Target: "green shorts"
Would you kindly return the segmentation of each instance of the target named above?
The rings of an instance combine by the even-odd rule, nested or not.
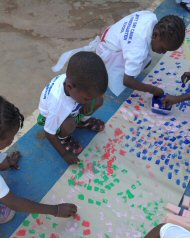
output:
[[[45,125],[46,117],[41,114],[39,114],[37,118],[37,123],[38,125],[43,126]],[[83,118],[86,116],[88,116],[86,115],[81,113],[79,113],[75,118],[76,123],[78,124],[82,119]],[[91,104],[91,110],[89,114],[87,115],[90,115],[93,113],[95,105],[95,99],[92,99]],[[60,129],[59,127],[57,131],[60,131]]]
[[[39,114],[37,118],[37,124],[41,126],[44,126],[45,125],[46,117],[45,117],[41,114]]]

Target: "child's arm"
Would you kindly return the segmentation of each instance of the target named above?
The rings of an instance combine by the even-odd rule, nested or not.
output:
[[[79,162],[80,162],[80,161],[77,156],[70,152],[65,151],[60,141],[57,137],[57,136],[50,134],[45,131],[46,136],[47,138],[54,147],[57,150],[67,163],[71,164],[75,164]]]
[[[18,151],[16,151],[6,157],[3,161],[4,162],[0,163],[0,170],[5,170],[10,168],[11,167],[16,168],[14,169],[19,169],[18,162],[21,156],[20,152]]]
[[[31,213],[48,214],[53,215],[59,217],[66,217],[73,216],[75,215],[77,211],[77,207],[73,204],[63,203],[64,204],[54,205],[47,205],[34,202],[27,199],[18,197],[13,194],[14,193],[9,192],[6,196],[0,199],[0,202],[4,204],[13,210],[23,212]]]
[[[133,77],[134,76],[129,76],[125,74],[124,77],[124,84],[125,86],[135,90],[144,92],[148,92],[154,95],[155,96],[161,96],[165,93],[164,92],[162,89],[155,86],[149,84],[145,84],[141,82],[140,82]]]
[[[162,104],[163,102],[163,107],[168,107],[178,103],[190,100],[190,94],[182,94],[184,95],[176,96],[169,95],[164,98]]]
[[[151,230],[144,238],[160,238],[160,231],[161,227],[165,224],[161,224]]]

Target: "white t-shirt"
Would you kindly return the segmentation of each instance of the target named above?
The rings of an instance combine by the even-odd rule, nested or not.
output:
[[[160,230],[160,238],[190,238],[190,232],[182,227],[172,224],[168,223],[163,226],[162,227]]]
[[[0,174],[0,199],[4,197],[9,193],[9,189],[2,176]]]
[[[151,40],[154,26],[158,21],[156,16],[153,12],[149,11],[139,11],[125,17],[111,26],[106,34],[105,39],[106,45],[107,43],[109,47],[115,51],[122,51],[125,67],[125,74],[136,77],[144,68],[151,60]]]
[[[40,99],[39,108],[40,112],[46,119],[44,127],[44,130],[49,133],[53,135],[55,135],[57,130],[68,116],[74,116],[78,115],[81,105],[74,100],[74,99],[69,96],[66,95],[64,89],[64,82],[66,78],[65,74],[54,77],[51,81],[44,89],[42,92]]]
[[[8,186],[7,185],[1,175],[0,176],[0,199],[4,197],[8,194],[9,190]],[[2,163],[5,159],[7,157],[7,153],[0,153],[0,163]]]

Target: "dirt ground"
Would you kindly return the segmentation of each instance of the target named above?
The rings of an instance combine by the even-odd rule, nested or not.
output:
[[[0,66],[0,94],[4,96],[18,106],[26,117],[32,114],[34,110],[38,107],[38,103],[41,92],[45,85],[55,75],[51,71],[51,67],[56,61],[61,53],[69,49],[85,45],[95,36],[100,33],[109,25],[132,12],[143,9],[154,9],[160,1],[141,0],[131,1],[122,1],[118,0],[108,1],[104,0],[94,1],[74,1],[52,0],[0,0],[0,53],[1,57]]]

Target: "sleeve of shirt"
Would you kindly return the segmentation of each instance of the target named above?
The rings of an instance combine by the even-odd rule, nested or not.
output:
[[[143,63],[146,59],[148,55],[149,50],[148,49],[147,44],[143,38],[142,37],[135,35],[137,36],[134,36],[132,41],[129,44],[127,40],[122,40],[121,44],[122,46],[123,57],[125,62],[125,74],[130,75],[128,76],[133,76],[135,77],[139,75],[143,67]]]
[[[169,223],[168,223],[163,226],[162,227],[160,230],[160,238],[188,238],[190,237],[190,232],[185,229],[182,227]]]
[[[57,103],[55,103],[55,100],[49,100],[50,102],[50,105],[48,107],[49,112],[46,118],[45,124],[44,126],[44,130],[50,134],[55,135],[57,131],[66,118],[70,115],[71,111],[69,108],[68,109],[66,104],[64,110],[61,111],[60,107],[61,101],[57,101]],[[51,104],[51,102],[52,102],[54,103]]]
[[[6,196],[9,192],[9,188],[2,177],[1,175],[0,178],[0,199]]]
[[[62,115],[62,122],[59,121],[58,115],[54,114],[49,114],[46,119],[44,127],[44,130],[50,134],[55,135],[57,131],[60,127],[61,125],[64,121],[69,115],[68,113],[68,115],[64,113],[64,115]]]
[[[48,115],[45,122],[44,129],[46,132],[52,135],[55,135],[59,127],[56,119],[56,115],[52,114],[50,115]]]

